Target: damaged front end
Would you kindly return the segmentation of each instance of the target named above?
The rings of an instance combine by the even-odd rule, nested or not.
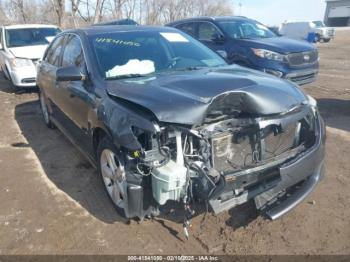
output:
[[[186,230],[193,212],[193,204],[200,202],[208,204],[215,214],[230,209],[254,198],[257,208],[266,212],[273,220],[288,211],[307,195],[297,196],[295,200],[283,206],[279,205],[277,212],[275,205],[291,186],[310,181],[314,176],[320,177],[323,171],[324,143],[325,132],[322,120],[318,114],[316,106],[311,100],[294,107],[283,113],[266,116],[261,116],[226,107],[224,102],[217,99],[207,109],[201,124],[185,125],[161,122],[154,125],[154,131],[149,131],[136,127],[132,127],[133,136],[140,146],[137,150],[129,150],[127,167],[129,171],[128,180],[128,206],[126,211],[127,217],[137,217],[141,218],[159,213],[159,208],[169,201],[182,201],[186,212],[184,226]]]

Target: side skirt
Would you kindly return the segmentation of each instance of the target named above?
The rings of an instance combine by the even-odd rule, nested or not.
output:
[[[93,157],[92,157],[81,148],[75,141],[72,136],[69,135],[69,131],[68,133],[66,130],[55,118],[51,117],[51,120],[52,122],[64,135],[79,151],[90,163],[95,169],[97,169],[97,165],[96,162]]]

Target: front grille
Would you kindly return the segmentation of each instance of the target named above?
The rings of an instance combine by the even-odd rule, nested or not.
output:
[[[315,49],[315,51],[311,51],[298,53],[292,53],[287,55],[287,59],[290,65],[293,66],[300,66],[304,65],[313,64],[317,62],[318,58],[318,53]]]
[[[328,36],[333,37],[335,33],[334,29],[328,29],[327,32]]]

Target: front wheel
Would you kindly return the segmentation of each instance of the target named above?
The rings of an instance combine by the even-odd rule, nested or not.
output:
[[[124,218],[126,217],[125,209],[127,205],[127,186],[125,169],[123,156],[119,150],[114,146],[112,141],[106,136],[100,142],[97,150],[98,162],[98,169],[100,174],[106,191],[110,199],[114,205],[118,213]]]

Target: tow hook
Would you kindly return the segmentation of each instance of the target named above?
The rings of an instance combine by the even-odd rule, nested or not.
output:
[[[184,232],[185,235],[187,240],[189,239],[189,231],[192,226],[191,219],[192,217],[195,213],[195,211],[191,209],[191,207],[189,203],[187,201],[188,200],[184,199],[184,206],[185,214],[183,226]]]

